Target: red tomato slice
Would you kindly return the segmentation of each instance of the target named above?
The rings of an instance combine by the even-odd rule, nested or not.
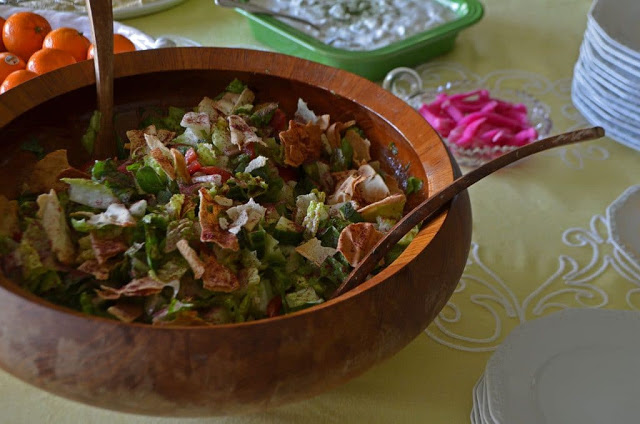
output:
[[[251,159],[255,159],[256,156],[255,143],[248,143],[243,146],[243,152],[248,155],[249,155]]]
[[[277,167],[279,176],[286,181],[297,181],[298,177],[298,174],[297,169],[288,167]]]
[[[273,317],[279,315],[282,305],[282,298],[279,296],[274,296],[269,302],[267,306],[266,312],[269,317]]]
[[[193,148],[189,148],[185,154],[185,159],[187,164],[190,164],[198,159],[198,155],[197,154],[194,150]]]
[[[200,172],[210,175],[220,175],[222,179],[223,182],[225,182],[230,178],[232,177],[232,174],[224,169],[218,167],[212,166],[204,166],[199,169]]]
[[[282,110],[278,108],[274,113],[274,114],[270,122],[270,126],[277,132],[279,132],[285,130],[287,126],[287,118],[285,114]]]
[[[202,165],[196,160],[193,161],[187,165],[187,169],[190,174],[192,174],[198,171],[202,168]]]

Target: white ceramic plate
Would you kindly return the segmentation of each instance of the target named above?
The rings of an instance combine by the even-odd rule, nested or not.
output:
[[[138,17],[159,12],[176,6],[187,0],[123,0],[119,1],[113,0],[113,15],[114,19],[126,19]],[[87,14],[87,8],[84,0],[6,0],[1,3],[30,9],[47,10],[61,12],[70,12],[85,15]]]
[[[169,9],[182,3],[187,0],[153,0],[134,6],[123,8],[116,8],[113,12],[114,19],[128,19],[148,15]]]
[[[524,324],[512,331],[488,362],[484,377],[487,381],[487,394],[491,412],[496,422],[526,424],[579,424],[636,423],[640,421],[640,403],[637,398],[640,391],[640,368],[637,363],[640,356],[640,312],[590,309],[569,309]]]
[[[640,87],[640,76],[627,70],[631,68],[623,68],[619,65],[622,61],[612,56],[614,60],[607,60],[602,54],[603,51],[611,53],[613,49],[607,46],[600,45],[600,47],[596,48],[598,41],[593,37],[589,35],[591,29],[587,28],[583,42],[581,46],[581,53],[584,52],[585,58],[608,73],[611,73],[615,80],[635,89]],[[640,61],[637,66],[637,69],[640,70]]]
[[[610,102],[611,98],[606,98],[592,89],[584,80],[578,71],[574,76],[572,84],[572,98],[577,98],[588,105],[590,109],[598,114],[605,122],[614,124],[631,135],[636,137],[640,136],[640,123],[638,120],[624,117],[622,112],[624,111],[624,115],[630,115],[627,105],[621,105],[617,101],[615,105]]]
[[[583,64],[579,61],[576,65],[574,73],[574,81],[581,86],[582,93],[607,110],[614,114],[619,118],[640,131],[640,104],[636,103],[640,100],[640,95],[637,99],[631,100],[623,99],[618,95],[614,94],[600,83],[600,80],[588,73]]]
[[[607,208],[607,217],[612,241],[625,256],[640,269],[640,185],[636,185],[629,188],[616,200]]]
[[[640,79],[638,82],[627,80],[619,76],[612,68],[593,58],[588,42],[585,40],[582,45],[580,51],[581,51],[580,60],[584,69],[584,76],[596,81],[622,99],[636,103],[640,108]],[[633,86],[638,83],[638,88]]]
[[[574,78],[573,87],[572,99],[574,103],[582,113],[582,108],[577,106],[586,106],[591,116],[585,115],[585,118],[598,118],[596,124],[604,127],[607,132],[611,126],[615,126],[619,130],[628,136],[624,142],[631,143],[636,149],[640,139],[640,125],[626,120],[626,118],[620,114],[620,110],[609,105],[605,108],[601,105],[607,102],[602,99],[597,99],[580,85],[578,78]],[[575,100],[579,101],[576,105]]]
[[[51,25],[53,29],[60,27],[69,27],[74,28],[83,33],[87,38],[92,39],[91,35],[90,22],[87,16],[69,12],[63,12],[48,10],[36,10],[7,6],[0,6],[0,16],[7,17],[14,13],[22,11],[33,11],[41,15],[47,19]],[[137,49],[149,49],[155,47],[155,40],[151,37],[143,32],[131,27],[115,22],[114,23],[114,32],[125,36],[133,42]]]
[[[640,62],[633,59],[628,55],[623,53],[607,44],[605,44],[595,35],[593,35],[595,31],[593,26],[588,26],[585,32],[585,40],[589,43],[595,58],[600,61],[608,67],[612,67],[628,78],[636,81],[640,79]]]
[[[599,25],[612,41],[618,44],[625,49],[631,54],[636,55],[640,61],[640,25],[638,25],[638,16],[640,16],[640,2],[637,0],[596,0],[590,10],[589,14]]]
[[[621,127],[617,121],[611,121],[602,115],[601,112],[595,110],[590,99],[586,98],[578,89],[574,81],[571,95],[572,101],[577,110],[583,115],[585,119],[593,125],[598,125],[603,127],[606,132],[606,136],[620,143],[636,150],[640,150],[640,132],[633,132]]]
[[[592,39],[607,49],[612,51],[612,53],[631,64],[635,66],[636,64],[640,63],[640,53],[635,52],[630,49],[623,46],[611,39],[592,17],[589,16],[587,20],[587,31]]]
[[[483,378],[482,375],[474,387],[472,392],[472,396],[473,404],[470,416],[471,424],[484,424],[484,420],[481,418],[480,411],[481,404],[479,396],[480,394],[480,388],[483,384]]]

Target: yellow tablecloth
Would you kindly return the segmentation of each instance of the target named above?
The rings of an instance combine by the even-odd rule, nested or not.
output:
[[[399,354],[345,385],[308,401],[282,407],[260,415],[227,418],[175,419],[134,416],[89,407],[53,396],[0,372],[0,422],[13,424],[50,423],[269,423],[273,422],[454,423],[469,422],[472,387],[481,374],[491,353],[515,325],[567,306],[633,309],[639,304],[636,290],[640,285],[640,270],[624,262],[611,242],[605,209],[629,186],[640,183],[640,153],[605,139],[542,154],[494,175],[470,189],[474,223],[472,252],[460,286],[438,320]],[[486,14],[480,23],[462,33],[453,52],[417,69],[434,81],[465,78],[478,79],[490,87],[511,87],[527,90],[549,108],[554,133],[587,124],[570,104],[570,83],[591,0],[485,0]],[[217,8],[211,0],[190,0],[168,11],[124,22],[156,37],[167,34],[183,35],[208,46],[261,46],[251,35],[247,22],[233,11]]]

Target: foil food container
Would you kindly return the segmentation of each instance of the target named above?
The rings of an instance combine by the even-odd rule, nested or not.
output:
[[[402,66],[414,66],[430,59],[448,52],[454,48],[456,38],[461,31],[482,19],[484,8],[478,0],[437,0],[455,13],[455,18],[438,26],[374,50],[362,51],[349,50],[332,47],[281,20],[270,16],[252,13],[239,9],[234,9],[247,18],[251,29],[256,39],[274,50],[352,72],[374,81],[381,80],[391,69]]]

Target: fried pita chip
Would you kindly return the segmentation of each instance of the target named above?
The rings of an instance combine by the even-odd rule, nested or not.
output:
[[[319,159],[323,151],[322,138],[322,131],[319,126],[311,123],[303,124],[291,120],[289,123],[289,129],[279,133],[279,136],[284,148],[284,162],[288,165],[297,167],[307,162]]]
[[[255,128],[252,128],[241,116],[235,115],[231,115],[227,118],[229,123],[230,135],[230,139],[231,143],[241,148],[246,144],[253,143],[258,143],[266,146],[266,144],[255,132]]]
[[[350,170],[352,171],[332,174],[338,181],[335,192],[327,199],[327,204],[330,205],[352,201],[359,203],[359,197],[360,193],[358,187],[366,178],[356,171]]]
[[[356,267],[359,263],[373,248],[383,236],[383,233],[379,232],[372,223],[356,223],[351,224],[344,228],[340,234],[337,247],[337,250],[342,253],[351,266]]]
[[[208,290],[213,291],[229,293],[239,289],[241,285],[236,275],[228,268],[219,263],[214,256],[209,256],[206,261],[204,274],[202,278],[203,282],[203,287]]]
[[[130,156],[132,157],[138,154],[142,154],[141,148],[142,149],[146,148],[146,143],[144,139],[144,134],[143,130],[130,130],[125,133],[130,143],[125,143],[124,146],[125,148],[130,150]]]
[[[185,128],[189,128],[193,131],[200,132],[202,131],[210,135],[212,126],[209,114],[202,112],[187,112],[183,117],[181,121],[180,125]]]
[[[175,290],[176,281],[166,282],[159,281],[147,276],[142,278],[132,280],[127,284],[119,289],[102,285],[100,289],[96,289],[97,295],[103,299],[108,300],[113,300],[118,299],[121,297],[143,297],[159,293],[167,286],[172,286]]]
[[[397,180],[392,176],[388,174],[384,176],[384,181],[392,195],[397,194],[403,194],[404,192],[400,187]]]
[[[155,125],[151,125],[142,130],[130,130],[125,133],[130,142],[124,145],[125,148],[130,150],[130,156],[133,157],[147,152],[147,143],[144,135],[150,135],[154,136],[159,135]]]
[[[323,132],[327,130],[329,126],[330,118],[328,114],[323,115],[319,117],[313,111],[309,109],[307,103],[300,98],[299,97],[297,105],[297,110],[294,115],[294,119],[298,122],[303,124],[310,123],[318,125]]]
[[[90,234],[91,246],[96,259],[100,265],[104,265],[109,259],[114,257],[121,253],[125,252],[130,246],[122,240],[115,238],[110,238],[100,237],[96,232],[92,231]]]
[[[144,136],[148,151],[150,152],[158,148],[167,159],[172,160],[172,156],[170,151],[161,141],[156,135],[145,134]]]
[[[2,220],[0,220],[0,236],[12,237],[20,232],[18,216],[18,212],[19,206],[17,200],[10,200],[0,194],[0,216],[2,216]]]
[[[174,326],[208,326],[213,325],[199,317],[198,311],[192,310],[182,310],[177,312],[174,319],[169,321],[163,319],[153,320],[153,325]]]
[[[72,217],[81,217],[87,219],[87,224],[91,227],[100,228],[108,225],[112,225],[122,227],[131,227],[136,226],[136,221],[131,211],[122,204],[118,203],[111,203],[103,213],[95,214],[91,212],[83,211],[74,212],[69,215]],[[144,203],[137,202],[136,204],[132,205],[132,211],[135,207],[142,210],[142,214],[146,209],[146,202]]]
[[[223,97],[218,100],[214,101],[214,105],[215,109],[219,111],[226,116],[231,115],[235,107],[237,102],[240,97],[240,94],[232,93],[227,91],[223,96]]]
[[[352,161],[358,166],[363,165],[371,161],[370,150],[371,142],[367,139],[361,137],[359,133],[354,130],[348,130],[345,135],[345,138],[351,146],[353,150],[353,157]]]
[[[329,126],[330,120],[330,115],[326,114],[319,117],[318,117],[315,123],[323,132],[327,130]]]
[[[85,172],[73,167],[68,167],[70,168],[65,169],[58,174],[57,178],[58,180],[64,178],[78,178],[91,179],[91,175]]]
[[[48,192],[51,188],[57,191],[61,191],[67,188],[65,184],[59,181],[58,176],[62,171],[70,167],[67,157],[67,150],[57,150],[48,154],[42,159],[36,163],[31,173],[28,177],[26,183],[28,191],[34,193],[43,193]]]
[[[150,155],[159,165],[163,170],[169,179],[174,180],[176,179],[176,172],[172,164],[170,159],[165,155],[161,149],[155,148],[151,150]]]
[[[162,129],[157,132],[157,137],[160,141],[162,144],[166,145],[172,141],[175,138],[176,134],[175,132],[164,129]]]
[[[217,121],[219,114],[216,108],[216,102],[208,97],[204,97],[200,103],[199,103],[197,108],[198,112],[205,113],[209,116],[210,123],[214,123]]]
[[[233,206],[233,200],[229,198],[223,196],[217,195],[216,194],[213,198],[216,203],[220,205],[225,207],[229,207]]]
[[[364,177],[363,181],[359,183],[357,188],[359,191],[363,199],[368,203],[374,203],[382,200],[386,198],[391,194],[383,178],[369,165],[366,164],[359,167],[358,173]]]
[[[339,148],[341,144],[342,135],[341,134],[347,129],[354,126],[357,122],[353,120],[344,123],[338,122],[331,124],[326,131],[325,134],[332,148]]]
[[[184,155],[179,151],[173,148],[170,150],[173,157],[173,164],[175,169],[177,181],[184,184],[191,184],[191,177],[188,171],[186,161]]]
[[[250,88],[245,87],[243,91],[240,94],[234,106],[234,109],[245,105],[253,103],[255,99],[255,95],[252,90],[248,89]]]
[[[204,242],[213,242],[223,248],[231,249],[235,251],[239,250],[239,243],[236,235],[230,233],[221,228],[218,217],[224,208],[214,201],[210,193],[204,188],[199,188],[199,194],[200,198],[199,219],[201,230],[200,240]]]
[[[109,274],[111,270],[116,264],[99,264],[96,259],[89,259],[82,263],[77,269],[82,272],[93,275],[97,280],[104,281],[109,279]]]
[[[295,248],[296,252],[318,266],[321,266],[325,262],[327,258],[333,256],[337,251],[336,249],[329,247],[322,246],[321,241],[314,237],[305,243]]]
[[[229,232],[237,234],[243,226],[250,231],[265,217],[266,208],[254,202],[253,198],[249,198],[251,199],[245,204],[229,208],[227,211],[229,218],[233,220],[228,230]]]
[[[75,259],[75,248],[71,238],[71,234],[66,220],[66,216],[59,202],[56,192],[52,188],[48,194],[41,194],[36,200],[39,207],[37,217],[41,220],[42,226],[51,244],[51,248],[59,262],[67,265],[73,263]]]
[[[144,311],[143,305],[126,302],[119,302],[114,305],[108,308],[107,312],[119,320],[123,322],[129,323],[134,321],[143,315]]]
[[[176,243],[176,247],[187,262],[191,268],[196,279],[200,279],[203,275],[205,271],[205,267],[203,262],[200,259],[196,251],[190,247],[186,240],[182,239]]]
[[[377,202],[375,202],[357,210],[366,221],[371,222],[375,222],[378,216],[385,218],[398,219],[402,217],[403,212],[406,201],[406,196],[402,193],[398,193],[385,198]]]

